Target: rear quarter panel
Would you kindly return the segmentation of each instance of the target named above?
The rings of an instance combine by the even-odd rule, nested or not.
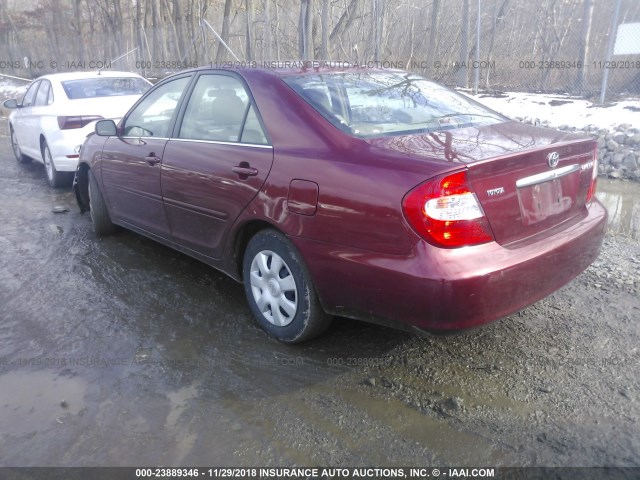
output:
[[[357,247],[365,250],[395,254],[405,254],[418,241],[418,237],[404,219],[401,207],[402,198],[414,186],[436,175],[460,167],[436,160],[414,158],[404,153],[384,150],[342,132],[328,122],[280,79],[269,73],[257,71],[245,74],[274,147],[274,162],[271,172],[260,193],[248,207],[239,220],[240,225],[255,217],[276,225],[288,235],[309,238],[319,241]],[[287,204],[289,186],[292,180],[308,180],[319,185],[318,203],[315,215],[303,215],[290,211]]]

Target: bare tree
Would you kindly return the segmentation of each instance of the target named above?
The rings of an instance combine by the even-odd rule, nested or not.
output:
[[[298,37],[299,55],[302,59],[311,60],[314,58],[313,30],[313,8],[314,4],[313,0],[301,0],[298,25]]]
[[[305,27],[305,41],[306,59],[313,60],[315,56],[314,47],[314,39],[313,35],[314,23],[314,0],[306,0],[307,6],[306,10]]]
[[[246,57],[245,57],[247,61],[252,61],[254,60],[252,44],[253,34],[253,4],[252,0],[245,0],[246,14],[246,36],[245,40],[246,48]]]
[[[582,19],[582,31],[579,58],[583,68],[577,68],[577,76],[575,88],[576,93],[582,93],[584,90],[586,68],[589,49],[589,42],[592,25],[594,5],[593,0],[584,0],[584,9]]]
[[[273,60],[272,44],[271,35],[271,19],[270,8],[271,0],[264,0],[264,41],[263,58],[269,61]]]
[[[246,59],[316,58],[358,61],[374,59],[401,61],[439,81],[464,87],[468,85],[468,62],[477,48],[471,45],[471,15],[475,2],[464,0],[446,2],[439,0],[210,0],[0,0],[0,60],[50,58],[54,60],[112,59],[136,47],[135,60],[187,60],[201,64],[226,59],[230,54],[213,33],[201,21],[207,17],[229,48],[243,50]],[[523,61],[535,62],[574,59],[586,64],[588,59],[603,59],[611,32],[611,6],[616,0],[547,0],[482,0],[481,58],[495,61],[497,65],[482,72],[485,84],[501,88],[586,92],[590,83],[599,85],[602,71],[567,68],[528,68],[520,66]],[[611,90],[638,91],[640,80],[635,71],[618,69],[611,76]],[[621,22],[640,22],[640,0],[621,0]],[[21,63],[5,61],[5,72],[17,68],[22,76],[39,75],[47,72],[22,68]],[[141,73],[156,76],[168,73],[167,69],[149,71],[144,63]],[[116,68],[142,69],[126,58]],[[427,62],[419,65],[410,62],[418,55]],[[434,71],[435,60],[444,66]],[[458,61],[458,67],[447,66]]]
[[[428,71],[428,75],[432,73],[434,59],[437,54],[437,43],[436,41],[438,33],[438,24],[440,8],[440,0],[434,0],[432,5],[431,14],[431,24],[429,32],[429,43],[427,49],[427,54],[426,58]]]
[[[463,0],[462,22],[460,46],[459,57],[459,63],[457,77],[457,85],[463,87],[468,87],[468,72],[467,63],[469,56],[470,17],[470,0]]]
[[[225,0],[223,16],[222,30],[220,34],[222,39],[227,44],[229,40],[230,26],[230,20],[231,14],[232,0]],[[222,62],[225,52],[225,47],[219,42],[215,59],[216,63]]]
[[[322,0],[321,23],[321,57],[324,61],[329,59],[329,43],[328,45],[329,37],[329,0]]]

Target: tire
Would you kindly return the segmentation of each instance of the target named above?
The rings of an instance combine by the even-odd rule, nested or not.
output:
[[[63,186],[68,183],[70,175],[66,172],[58,172],[55,168],[49,148],[45,140],[42,146],[42,151],[43,161],[45,168],[48,184],[53,188],[59,188]]]
[[[88,177],[89,209],[96,236],[104,236],[112,234],[117,231],[117,227],[111,220],[107,208],[95,177],[91,170],[88,170]]]
[[[300,254],[284,235],[274,230],[263,230],[251,238],[244,254],[243,265],[244,288],[250,308],[259,325],[271,336],[284,343],[292,344],[306,341],[321,334],[330,324],[331,318],[323,311],[308,271]]]
[[[30,158],[22,154],[15,132],[12,126],[10,128],[10,134],[12,146],[13,151],[15,156],[18,163],[26,163],[30,161]]]

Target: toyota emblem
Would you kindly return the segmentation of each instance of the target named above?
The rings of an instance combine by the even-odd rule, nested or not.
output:
[[[558,165],[560,156],[559,157],[559,153],[554,151],[555,152],[550,152],[547,156],[548,163],[551,168],[555,168]]]

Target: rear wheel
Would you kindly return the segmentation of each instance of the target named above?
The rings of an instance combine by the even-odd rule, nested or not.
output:
[[[16,134],[12,126],[11,125],[10,130],[11,142],[13,151],[17,161],[20,163],[25,163],[29,161],[29,157],[22,154],[21,151]]]
[[[69,175],[65,172],[58,172],[55,168],[50,150],[45,140],[42,147],[42,152],[45,169],[47,177],[47,181],[52,188],[58,188],[62,186],[66,183],[68,183]]]
[[[113,234],[117,230],[117,226],[111,222],[107,208],[95,177],[90,169],[88,172],[88,182],[89,204],[90,214],[96,235],[103,236]]]
[[[332,320],[322,309],[309,273],[300,254],[284,235],[273,230],[263,230],[255,235],[250,241],[245,252],[243,264],[244,287],[251,310],[260,325],[268,334],[284,343],[298,343],[312,338],[322,333]]]

